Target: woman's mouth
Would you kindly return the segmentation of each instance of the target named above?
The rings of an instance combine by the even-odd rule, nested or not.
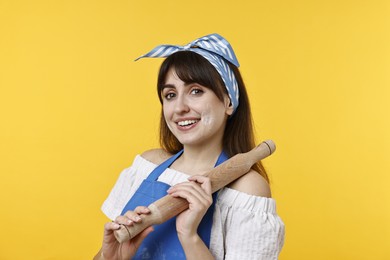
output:
[[[190,127],[200,121],[201,120],[182,120],[184,121],[180,121],[176,123],[181,127],[187,128]]]

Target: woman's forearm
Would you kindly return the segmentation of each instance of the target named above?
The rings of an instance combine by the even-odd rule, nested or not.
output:
[[[196,233],[195,235],[188,237],[180,237],[179,235],[179,239],[185,253],[186,257],[187,260],[199,259],[206,260],[210,260],[214,259],[213,255],[211,253],[200,237]]]

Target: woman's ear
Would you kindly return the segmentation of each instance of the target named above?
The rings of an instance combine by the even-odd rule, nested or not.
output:
[[[226,114],[229,116],[233,114],[234,108],[233,110],[233,105],[229,97],[227,96],[225,96],[224,101],[226,110]]]

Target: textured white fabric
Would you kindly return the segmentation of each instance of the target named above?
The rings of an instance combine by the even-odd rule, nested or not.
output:
[[[219,192],[215,207],[210,243],[210,250],[216,259],[224,259],[228,260],[235,259],[240,260],[261,259],[277,259],[283,245],[285,232],[284,224],[276,212],[276,205],[274,199],[249,195],[229,188],[223,188]],[[121,214],[122,210],[141,183],[152,171],[157,166],[138,155],[135,159],[132,166],[122,171],[116,183],[108,197],[102,205],[102,211],[112,220]],[[169,168],[157,180],[172,185],[186,181],[189,176]]]

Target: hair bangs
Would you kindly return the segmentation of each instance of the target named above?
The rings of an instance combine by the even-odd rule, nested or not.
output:
[[[176,74],[179,78],[181,80],[187,84],[196,83],[208,88],[212,90],[217,96],[221,100],[223,100],[223,93],[227,94],[224,84],[221,77],[214,67],[204,58],[200,55],[196,53],[189,51],[180,51],[171,55],[165,59],[161,66],[158,78],[158,92],[161,102],[161,93],[162,89],[165,84],[167,74],[170,69],[174,69]]]

